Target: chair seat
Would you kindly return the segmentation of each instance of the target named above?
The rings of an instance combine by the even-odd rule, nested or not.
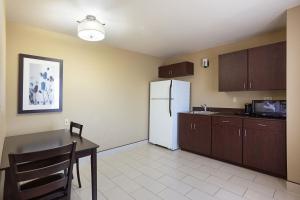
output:
[[[46,184],[60,179],[65,177],[66,176],[62,173],[59,173],[55,174],[42,178],[27,182],[22,184],[20,187],[21,190],[25,190],[30,188]],[[62,186],[62,188],[55,190],[49,193],[33,199],[34,200],[39,200],[56,199],[60,199],[60,197],[64,197],[65,195],[65,190]]]

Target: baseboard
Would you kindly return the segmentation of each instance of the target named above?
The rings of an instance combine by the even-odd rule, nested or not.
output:
[[[119,152],[120,152],[132,149],[139,146],[143,145],[148,144],[148,139],[144,139],[146,140],[142,140],[127,144],[123,145],[108,149],[100,151],[97,152],[97,158],[101,158],[113,155]],[[81,158],[80,161],[87,162],[91,161],[90,160],[90,157],[83,157],[85,158]]]
[[[104,150],[98,152],[98,158],[99,156],[102,157],[109,156],[119,152],[129,150],[134,148],[138,146],[144,145],[148,143],[148,139],[144,140],[142,140],[127,144],[112,148]]]

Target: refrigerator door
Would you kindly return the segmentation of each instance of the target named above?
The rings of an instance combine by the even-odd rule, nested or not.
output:
[[[170,115],[170,101],[173,101],[170,98],[171,81],[169,80],[167,81],[151,82],[150,87],[150,108],[149,131],[149,142],[155,144],[169,148],[171,147],[172,143],[172,119]]]
[[[169,148],[171,147],[172,139],[172,119],[169,115],[168,108],[168,104],[169,104],[168,100],[151,100],[150,111],[150,116],[149,137],[149,142],[155,144]]]
[[[173,100],[171,101],[172,125],[171,141],[171,145],[170,149],[178,149],[178,113],[181,112],[189,112],[190,108],[190,84],[189,82],[173,80],[172,83],[171,96]]]

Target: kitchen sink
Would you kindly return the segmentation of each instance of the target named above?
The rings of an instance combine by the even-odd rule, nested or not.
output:
[[[193,111],[189,113],[195,114],[208,115],[218,114],[217,113],[219,112],[205,111]]]

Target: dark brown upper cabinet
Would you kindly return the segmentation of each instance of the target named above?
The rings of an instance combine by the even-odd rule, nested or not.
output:
[[[238,91],[247,90],[247,77],[248,63],[248,59],[247,50],[243,50],[241,51],[235,52],[222,55],[219,56],[219,91]]]
[[[260,47],[254,48],[248,50],[248,72],[249,82],[248,84],[249,90],[286,90],[286,42],[281,42],[277,43]]]
[[[219,91],[238,91],[251,90],[255,91],[262,90],[286,90],[286,41],[277,43],[231,53],[225,54],[219,56]]]
[[[194,64],[190,62],[182,62],[180,63],[173,64],[169,65],[161,66],[159,68],[159,77],[162,78],[169,78],[185,76],[193,75],[194,73]]]

